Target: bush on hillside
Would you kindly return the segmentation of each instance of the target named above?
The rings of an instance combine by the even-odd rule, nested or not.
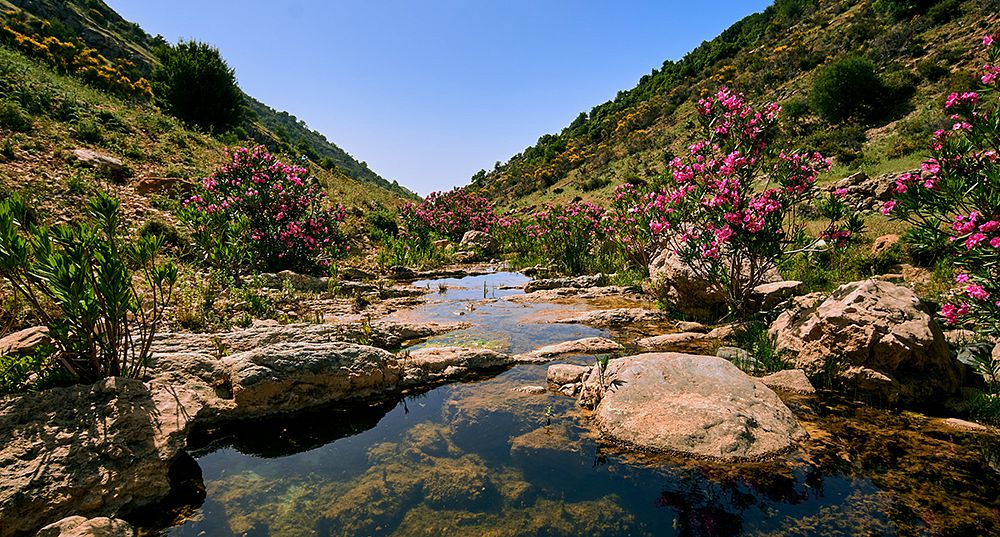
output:
[[[847,56],[821,69],[814,79],[810,99],[813,109],[826,121],[837,124],[852,120],[868,124],[879,119],[888,89],[876,73],[874,64],[868,59],[857,56]]]
[[[346,217],[343,206],[330,207],[319,181],[303,168],[284,164],[262,147],[252,149],[240,148],[226,154],[229,162],[204,179],[194,195],[185,201],[181,216],[193,230],[192,237],[202,249],[209,264],[234,277],[258,268],[275,271],[287,269],[310,273],[324,270],[332,258],[342,253],[346,247],[337,226]]]
[[[161,63],[152,72],[153,86],[158,103],[179,119],[210,132],[222,133],[238,125],[244,116],[244,95],[237,85],[234,70],[228,66],[217,49],[205,43],[194,41],[181,41],[175,46],[161,48],[158,52]]]

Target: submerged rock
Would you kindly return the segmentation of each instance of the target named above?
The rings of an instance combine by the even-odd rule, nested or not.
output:
[[[90,519],[80,516],[71,516],[44,527],[37,533],[35,537],[131,537],[135,535],[135,530],[131,525],[120,519],[101,517]]]
[[[684,454],[727,460],[757,459],[785,451],[807,436],[792,413],[774,392],[727,361],[716,357],[673,353],[636,355],[611,361],[603,375],[596,367],[584,386],[598,401],[594,414],[595,423],[605,437],[638,449]]]
[[[801,303],[807,307],[784,312],[770,328],[770,334],[776,338],[776,347],[795,367],[802,368],[812,380],[833,379],[860,392],[878,397],[889,402],[914,403],[930,401],[940,396],[953,393],[961,386],[962,374],[959,364],[951,358],[943,332],[912,290],[884,281],[866,280],[845,284],[821,301],[814,297],[802,297]]]

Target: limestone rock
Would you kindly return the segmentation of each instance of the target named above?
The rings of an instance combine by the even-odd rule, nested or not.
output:
[[[562,386],[579,382],[591,371],[592,367],[568,364],[555,364],[548,367],[547,372],[547,381],[551,384]]]
[[[872,256],[877,257],[889,251],[894,246],[900,242],[901,238],[898,234],[889,234],[878,237],[874,240],[871,249]]]
[[[640,449],[676,453],[726,460],[745,460],[762,458],[787,450],[807,436],[792,413],[772,391],[759,381],[750,377],[725,360],[715,357],[673,353],[658,353],[632,356],[611,361],[604,375],[593,374],[586,380],[593,392],[595,382],[604,384],[595,388],[600,397],[594,415],[596,426],[606,438]]]
[[[135,530],[131,525],[120,519],[101,517],[90,519],[80,516],[71,516],[44,527],[37,533],[35,537],[131,537],[135,535]]]
[[[803,309],[795,309],[783,313],[770,328],[771,335],[776,338],[776,346],[795,367],[803,369],[810,378],[824,380],[832,374],[837,381],[859,391],[891,402],[916,403],[953,393],[962,385],[962,369],[951,357],[942,331],[911,290],[888,282],[872,280],[844,284],[823,301]]]
[[[662,321],[666,319],[666,313],[640,308],[616,308],[618,309],[598,310],[590,311],[574,316],[556,320],[557,323],[580,324],[603,327]]]
[[[489,255],[496,252],[498,246],[494,238],[485,232],[477,230],[470,230],[464,234],[459,244],[459,250],[472,251]]]
[[[401,359],[403,370],[402,385],[410,385],[457,377],[476,371],[486,371],[506,367],[513,363],[513,357],[489,349],[449,346],[447,347],[426,347],[411,351],[408,356]]]
[[[47,327],[41,326],[37,326],[21,330],[8,335],[0,339],[0,356],[29,353],[40,346],[51,342],[48,333]]]
[[[639,339],[636,343],[639,350],[645,352],[652,352],[677,349],[680,346],[694,342],[709,339],[707,334],[699,332],[680,332],[665,334]]]
[[[752,297],[760,307],[765,310],[770,310],[776,307],[780,304],[793,296],[799,294],[804,284],[800,281],[789,280],[769,283],[764,284],[754,287]]]
[[[520,362],[543,362],[558,356],[574,354],[585,355],[616,352],[623,349],[622,345],[610,339],[598,337],[590,337],[546,346],[527,353],[515,356],[516,360]]]
[[[605,286],[603,285],[607,283],[607,278],[603,274],[583,275],[574,277],[560,278],[540,279],[532,280],[525,285],[525,292],[529,293],[542,290],[563,289],[585,289]]]
[[[651,261],[649,267],[649,292],[668,302],[678,311],[686,315],[702,318],[710,318],[725,310],[727,298],[720,292],[711,286],[710,282],[684,262],[678,254],[668,248],[660,251]],[[779,282],[782,278],[775,268],[764,274],[763,283]]]
[[[547,393],[547,389],[543,386],[533,385],[525,385],[523,386],[518,386],[511,389],[511,391],[527,394],[534,395],[541,395]]]
[[[225,357],[222,361],[229,370],[234,401],[241,413],[263,414],[294,411],[335,401],[364,398],[383,393],[395,387],[400,380],[402,371],[395,356],[387,351],[373,347],[341,342],[283,344],[266,346]]]
[[[760,381],[773,390],[797,394],[812,394],[816,391],[803,370],[799,369],[794,369],[790,370],[784,370],[759,378]]]
[[[8,397],[0,401],[0,521],[0,537],[33,531],[49,523],[77,513],[112,515],[125,506],[135,507],[158,501],[170,491],[168,472],[174,459],[184,447],[189,427],[203,407],[197,396],[182,386],[146,385],[136,379],[109,378],[91,385],[80,385]]]
[[[97,151],[81,148],[70,150],[71,156],[82,165],[95,168],[102,168],[114,173],[123,173],[125,170],[124,162],[117,158]]]

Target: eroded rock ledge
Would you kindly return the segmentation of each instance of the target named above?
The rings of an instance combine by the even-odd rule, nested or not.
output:
[[[513,364],[512,356],[479,349],[425,349],[403,358],[376,347],[337,340],[351,333],[351,327],[305,325],[261,328],[215,335],[165,334],[154,344],[154,355],[145,381],[119,378],[0,399],[0,537],[29,534],[45,525],[73,515],[114,516],[162,500],[171,490],[169,474],[173,462],[182,455],[192,428],[305,410],[336,402],[395,396],[405,387]],[[402,341],[456,328],[462,325],[383,325],[375,327],[365,335],[385,342]]]

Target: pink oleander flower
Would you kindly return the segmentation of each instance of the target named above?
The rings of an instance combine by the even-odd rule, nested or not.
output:
[[[896,205],[896,200],[891,200],[886,202],[881,209],[881,214],[888,216],[892,212]]]
[[[960,274],[956,275],[955,280],[958,283],[966,283],[970,280],[970,276],[967,274],[962,273],[964,274]]]
[[[990,295],[983,287],[977,284],[972,284],[967,286],[965,290],[965,294],[971,298],[975,300],[985,301],[989,299]]]

